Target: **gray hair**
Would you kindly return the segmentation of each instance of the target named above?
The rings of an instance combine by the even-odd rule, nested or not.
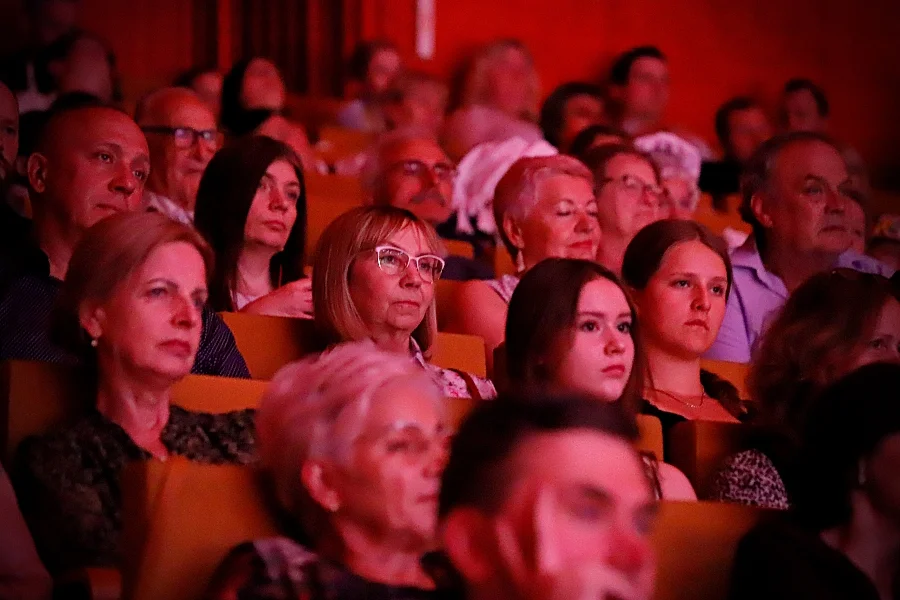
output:
[[[538,188],[540,183],[554,176],[563,175],[584,179],[593,189],[594,179],[589,169],[581,161],[569,156],[556,154],[551,156],[525,157],[518,159],[508,170],[497,184],[493,202],[494,216],[498,231],[505,246],[514,258],[519,251],[507,237],[503,225],[504,217],[509,216],[520,221],[526,220],[538,202]]]
[[[361,171],[360,177],[363,188],[370,199],[375,195],[386,174],[386,170],[390,165],[385,164],[384,157],[399,146],[413,141],[426,140],[437,143],[436,136],[418,127],[404,127],[383,134],[366,153],[366,158]]]
[[[363,430],[375,395],[386,386],[397,381],[405,381],[419,386],[423,397],[430,398],[443,413],[447,408],[441,393],[433,379],[418,365],[408,357],[387,352],[378,348],[370,341],[343,343],[322,354],[287,365],[276,373],[263,396],[256,416],[257,444],[261,468],[272,481],[279,505],[297,517],[308,531],[316,530],[315,515],[322,510],[310,497],[301,479],[302,466],[309,460],[325,460],[346,465],[350,460],[353,443]],[[349,421],[349,433],[338,434],[346,429]]]

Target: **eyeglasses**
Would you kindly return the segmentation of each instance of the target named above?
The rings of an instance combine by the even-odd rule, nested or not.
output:
[[[214,129],[198,130],[188,127],[176,127],[155,126],[151,127],[145,127],[141,130],[148,133],[156,133],[173,136],[176,147],[184,149],[193,147],[199,139],[208,147],[214,148],[219,146],[222,137],[220,132]]]
[[[658,185],[650,183],[645,183],[636,177],[627,174],[617,178],[605,178],[600,181],[599,189],[609,183],[616,183],[623,189],[628,196],[636,200],[647,192],[658,199],[662,198],[665,193],[663,189]]]
[[[445,265],[445,260],[435,255],[427,254],[416,257],[410,256],[407,252],[391,246],[379,246],[373,249],[376,254],[379,268],[388,275],[397,276],[405,271],[411,261],[415,262],[418,271],[423,280],[430,283],[439,279]]]
[[[421,178],[427,174],[432,175],[435,179],[445,182],[452,181],[456,175],[456,171],[451,164],[441,162],[433,165],[428,165],[422,161],[413,159],[396,162],[390,166],[389,170],[400,169],[404,175]]]

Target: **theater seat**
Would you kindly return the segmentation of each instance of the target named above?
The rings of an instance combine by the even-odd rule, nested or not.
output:
[[[707,360],[705,359],[701,361],[701,368],[717,375],[733,384],[737,389],[742,399],[749,399],[749,395],[746,387],[746,380],[749,370],[748,364],[714,360]]]
[[[636,445],[639,450],[653,453],[658,460],[663,460],[663,455],[664,439],[661,421],[656,417],[651,415],[639,415],[636,417],[639,434],[639,438]]]
[[[462,282],[446,280],[438,280],[435,289],[436,310],[439,330],[443,331],[450,317],[455,313],[457,304],[457,299]]]
[[[306,250],[307,262],[310,263],[315,253],[316,246],[324,230],[339,216],[351,209],[362,205],[364,196],[362,188],[358,178],[333,175],[321,175],[309,174],[305,179],[307,194],[307,217]]]
[[[179,458],[164,461],[150,461],[128,465],[123,476],[123,597],[130,600],[188,600],[201,598],[212,573],[230,549],[241,542],[278,534],[278,526],[258,484],[256,471],[250,467],[201,465]]]
[[[653,536],[653,543],[658,563],[658,572],[654,600],[726,600],[728,593],[728,588],[737,544],[743,535],[763,519],[771,518],[774,513],[755,508],[723,503],[697,502],[664,502],[660,506],[660,511]]]
[[[726,423],[702,421],[686,421],[676,424],[668,433],[668,440],[666,461],[676,466],[688,477],[700,498],[708,498],[714,475],[728,456],[745,449],[749,437],[754,431],[752,427],[736,423]]]
[[[314,323],[308,320],[237,313],[222,312],[221,316],[231,330],[254,379],[270,379],[281,367],[310,353],[319,351],[322,345],[317,340]],[[460,334],[438,333],[432,352],[432,362],[440,367],[458,369],[483,377],[486,373],[486,359],[484,342],[480,337]]]
[[[474,258],[474,249],[471,243],[461,240],[445,240],[442,241],[449,255],[462,257],[472,259]]]
[[[374,136],[368,133],[333,125],[323,125],[319,130],[318,141],[315,145],[316,154],[331,166],[338,160],[356,155],[368,149],[374,140]]]

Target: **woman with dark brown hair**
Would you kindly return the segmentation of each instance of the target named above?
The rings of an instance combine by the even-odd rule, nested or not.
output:
[[[640,341],[635,307],[616,276],[603,267],[589,260],[551,258],[540,262],[523,276],[510,301],[506,326],[506,375],[512,386],[528,388],[559,388],[588,394],[604,402],[620,402],[632,416],[637,414],[642,378]],[[655,458],[647,457],[648,473],[656,485],[657,494],[668,499],[695,499],[695,494],[685,476],[672,466],[657,463]]]
[[[665,220],[648,225],[633,238],[624,255],[623,277],[641,316],[642,330],[641,334],[647,370],[643,391],[645,401],[642,411],[660,417],[665,429],[678,422],[686,420],[703,420],[735,422],[745,416],[746,411],[734,386],[701,368],[701,358],[714,342],[723,318],[732,279],[731,265],[725,245],[701,225],[691,221]]]
[[[210,285],[210,305],[216,311],[242,311],[259,314],[305,318],[312,315],[311,282],[303,276],[306,234],[306,196],[302,166],[296,154],[285,144],[263,136],[254,136],[233,142],[217,153],[206,168],[198,190],[194,225],[208,240],[216,255],[216,262]]]
[[[846,374],[864,365],[876,362],[900,362],[900,305],[896,288],[885,277],[844,269],[815,275],[796,289],[764,335],[754,357],[748,378],[749,392],[760,409],[755,423],[768,434],[751,444],[752,448],[730,457],[716,477],[714,493],[716,499],[785,510],[792,504],[792,488],[796,485],[795,456],[809,411],[825,388]]]

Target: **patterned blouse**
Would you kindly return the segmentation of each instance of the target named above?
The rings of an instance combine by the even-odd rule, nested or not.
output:
[[[730,502],[771,509],[786,510],[791,508],[787,489],[780,473],[771,459],[762,451],[753,449],[741,452],[730,456],[715,476],[709,500]]]
[[[326,560],[285,536],[258,540],[242,544],[233,549],[220,565],[205,596],[207,600],[327,600],[348,599],[387,600],[435,600],[448,596],[438,591],[388,585],[367,580],[347,570],[339,564]]]
[[[504,303],[509,304],[514,291],[519,281],[519,277],[514,275],[507,275],[502,276],[498,279],[486,281],[485,283],[500,296]]]
[[[490,380],[459,370],[442,368],[426,361],[423,353],[415,340],[410,337],[410,351],[413,358],[419,365],[429,373],[442,391],[444,397],[453,398],[492,399],[496,397],[497,393],[493,384]]]
[[[150,453],[136,445],[122,428],[93,409],[89,414],[69,426],[45,435],[29,437],[20,444],[13,471],[13,478],[23,512],[42,558],[51,571],[86,566],[116,566],[119,559],[119,536],[121,529],[121,491],[119,481],[120,471],[128,462],[151,459]],[[173,406],[160,439],[169,452],[198,462],[248,464],[254,459],[255,440],[254,411],[247,410],[221,414],[196,413]]]

